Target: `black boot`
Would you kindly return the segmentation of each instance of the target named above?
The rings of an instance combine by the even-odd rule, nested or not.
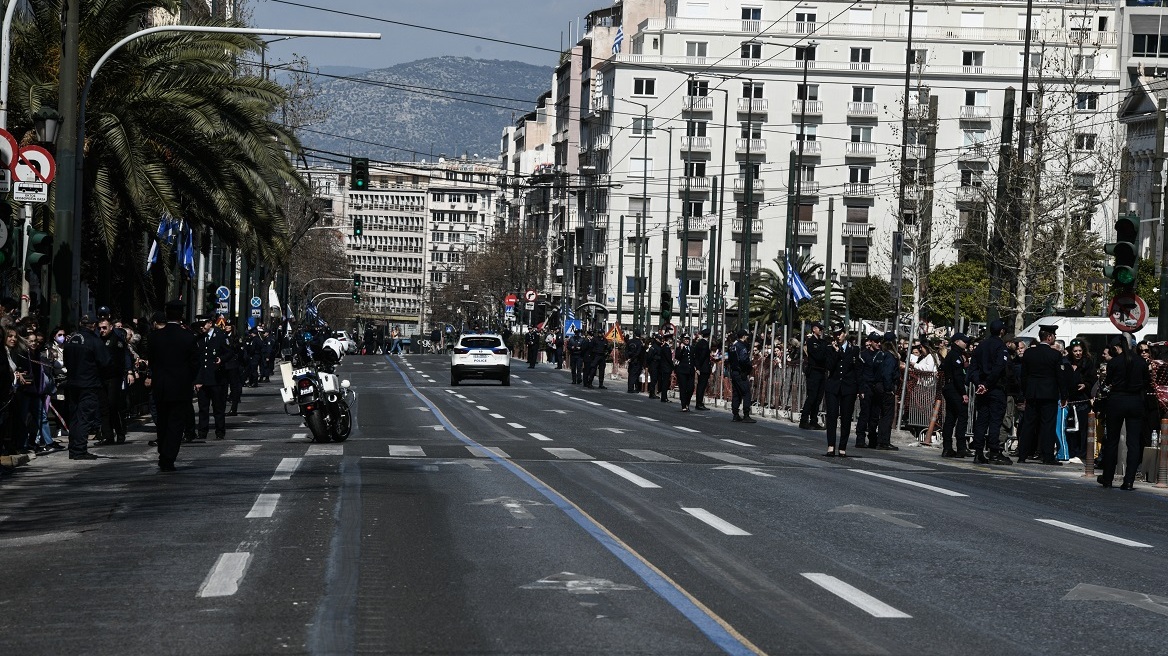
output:
[[[983,449],[979,448],[975,450],[974,457],[974,462],[977,464],[989,464],[989,460],[984,455]]]
[[[942,452],[941,457],[946,458],[954,458],[958,457],[957,453],[958,452],[954,451],[952,441],[943,439],[942,448]]]

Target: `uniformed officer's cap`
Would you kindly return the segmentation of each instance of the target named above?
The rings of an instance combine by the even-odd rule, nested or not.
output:
[[[1005,323],[1000,319],[995,319],[991,321],[988,327],[989,334],[997,336],[1001,331],[1005,330]]]
[[[199,315],[195,320],[197,324],[203,324],[213,322],[213,317],[209,315]]]
[[[816,328],[823,329],[824,326],[823,326],[822,322],[818,321],[814,321],[810,323],[811,328]]]
[[[708,328],[701,331],[700,330],[700,335],[704,338],[709,338],[711,332]]]
[[[686,341],[690,341],[691,338],[690,335],[686,334],[682,334],[681,337],[682,340]]]
[[[883,342],[896,342],[896,337],[893,332],[886,332],[883,336]]]
[[[741,338],[749,335],[749,331],[748,331],[744,329],[740,329],[736,334],[736,338]]]
[[[847,333],[847,328],[842,325],[835,325],[831,331],[832,335],[837,336],[843,333]]]
[[[879,332],[873,331],[867,335],[867,341],[878,343],[882,342],[882,336]]]
[[[950,343],[955,343],[959,341],[969,344],[969,337],[965,334],[960,332],[953,335],[950,339]]]
[[[1040,330],[1047,332],[1052,335],[1057,334],[1057,325],[1051,324],[1044,324],[1039,326]]]

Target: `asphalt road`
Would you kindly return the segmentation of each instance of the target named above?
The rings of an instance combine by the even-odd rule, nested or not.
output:
[[[625,393],[622,380],[603,390],[571,387],[567,372],[515,362],[511,387],[479,381],[449,387],[449,361],[438,356],[378,357],[349,357],[341,369],[358,393],[355,434],[342,445],[311,445],[298,417],[283,414],[275,384],[250,391],[225,440],[183,446],[177,474],[158,474],[146,433],[132,434],[130,444],[93,450],[108,457],[90,463],[45,456],[0,484],[0,654],[421,654],[690,654],[723,653],[826,654],[1036,654],[1161,653],[1168,633],[1168,531],[1164,492],[1106,490],[1067,468],[1021,466],[992,468],[938,459],[936,450],[852,451],[863,458],[826,459],[823,437],[781,422],[731,423],[727,411],[679,413],[679,406]]]

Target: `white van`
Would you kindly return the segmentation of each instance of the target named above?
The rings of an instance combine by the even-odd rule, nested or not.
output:
[[[1070,341],[1077,338],[1087,343],[1092,355],[1096,357],[1113,338],[1121,334],[1108,317],[1079,317],[1049,316],[1032,323],[1016,335],[1017,338],[1026,339],[1031,343],[1037,342],[1040,325],[1057,325],[1056,338],[1069,345]],[[1156,317],[1150,317],[1143,329],[1133,334],[1137,342],[1143,339],[1155,339],[1158,323]]]

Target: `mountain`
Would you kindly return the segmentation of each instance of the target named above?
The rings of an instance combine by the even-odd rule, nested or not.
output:
[[[539,95],[550,89],[552,69],[513,61],[485,60],[457,57],[440,57],[420,60],[362,73],[359,78],[375,83],[321,78],[319,106],[328,110],[328,117],[324,124],[310,129],[336,136],[326,136],[305,130],[300,133],[305,146],[347,155],[366,156],[376,160],[393,161],[430,159],[430,155],[456,157],[466,153],[492,159],[497,158],[502,129],[520,116],[532,110]],[[447,91],[481,94],[490,97],[460,96]],[[389,88],[378,84],[400,85]]]

